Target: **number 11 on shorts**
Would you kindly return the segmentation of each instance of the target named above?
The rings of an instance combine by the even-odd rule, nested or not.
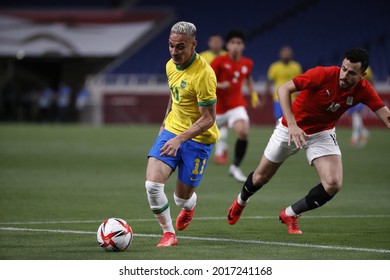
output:
[[[203,174],[204,170],[204,166],[205,166],[207,160],[205,159],[202,160],[202,163],[200,167],[201,159],[197,158],[195,160],[195,166],[192,172],[192,174],[196,175],[199,174]]]

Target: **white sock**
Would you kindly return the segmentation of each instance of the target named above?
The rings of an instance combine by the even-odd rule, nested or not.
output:
[[[242,206],[247,206],[245,205],[249,202],[249,198],[247,201],[242,200],[241,195],[241,193],[239,193],[237,198],[238,204]]]
[[[150,207],[154,214],[154,215],[162,228],[164,233],[169,232],[175,233],[175,231],[172,222],[168,200],[164,192],[164,184],[150,181],[146,181],[145,186]]]
[[[173,226],[171,217],[170,212],[170,207],[168,207],[165,211],[159,214],[154,214],[162,229],[164,233],[169,232],[175,233],[174,227]]]
[[[195,192],[194,192],[190,198],[186,200],[187,199],[178,198],[174,192],[174,198],[176,205],[182,208],[183,209],[187,210],[191,210],[195,207],[197,200],[197,196]]]
[[[297,214],[293,211],[291,206],[288,206],[285,210],[286,215],[289,216],[297,216]]]

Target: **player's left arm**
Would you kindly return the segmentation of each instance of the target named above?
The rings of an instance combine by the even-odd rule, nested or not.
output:
[[[199,119],[191,126],[187,130],[173,138],[167,141],[161,149],[161,155],[176,156],[177,152],[180,147],[182,143],[199,135],[203,133],[213,126],[215,122],[216,118],[216,103],[212,104],[203,106],[199,106],[199,111],[201,115]]]
[[[388,107],[386,106],[385,106],[375,111],[375,112],[379,119],[380,119],[385,123],[388,128],[390,128],[390,111]]]
[[[246,84],[251,96],[251,104],[253,108],[256,108],[260,103],[258,95],[259,94],[255,91],[254,86],[254,81],[252,75],[248,75],[246,78]]]

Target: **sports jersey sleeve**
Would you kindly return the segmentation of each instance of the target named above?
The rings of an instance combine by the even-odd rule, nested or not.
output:
[[[384,102],[381,99],[375,90],[370,83],[365,80],[362,81],[362,86],[365,90],[366,92],[362,100],[362,103],[366,105],[374,112],[381,108],[385,106]]]
[[[212,68],[208,66],[206,69],[207,69],[199,80],[199,83],[197,95],[198,105],[201,106],[208,106],[216,103],[217,99],[216,94],[216,86],[217,82],[215,74]]]
[[[308,88],[315,88],[321,84],[324,79],[325,75],[325,71],[324,67],[319,66],[309,70],[302,74],[297,76],[298,77],[293,78],[293,82],[295,85],[298,91]]]

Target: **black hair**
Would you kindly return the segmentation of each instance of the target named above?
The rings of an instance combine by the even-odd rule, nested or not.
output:
[[[357,63],[360,62],[361,64],[361,69],[363,73],[368,67],[369,65],[369,55],[367,51],[361,48],[351,48],[345,52],[344,58],[349,60],[349,61],[353,63]]]
[[[245,41],[245,36],[244,32],[238,29],[234,29],[230,30],[226,35],[225,38],[225,42],[229,42],[230,39],[231,41],[231,39],[236,37],[242,39],[244,43]]]

